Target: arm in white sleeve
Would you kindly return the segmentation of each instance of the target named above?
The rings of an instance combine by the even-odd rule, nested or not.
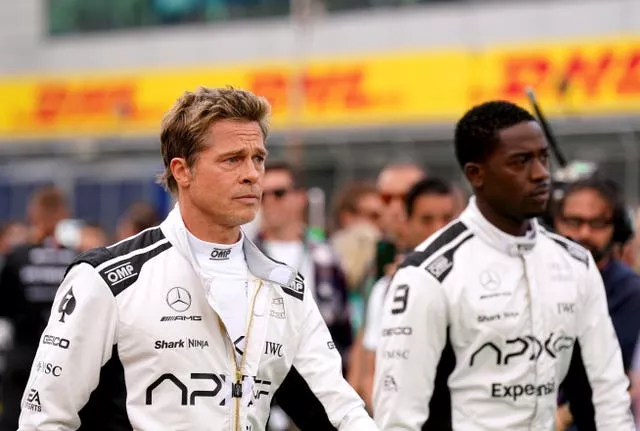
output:
[[[276,394],[277,400],[280,405],[301,429],[337,429],[341,431],[377,431],[375,424],[366,412],[363,401],[343,377],[342,370],[342,360],[332,340],[328,329],[310,292],[305,292],[304,298],[305,318],[299,335],[300,339],[291,369]]]
[[[93,267],[85,263],[80,263],[72,268],[64,279],[57,292],[48,324],[42,335],[21,404],[22,411],[19,422],[19,431],[56,431],[77,430],[81,425],[79,412],[87,403],[92,392],[98,386],[101,368],[111,358],[115,337],[117,317],[115,299],[110,290]]]
[[[440,285],[425,269],[417,267],[404,267],[397,272],[385,299],[381,339],[377,348],[374,390],[374,416],[376,423],[381,430],[420,430],[429,417],[429,404],[433,394],[437,368],[447,341],[447,304]]]
[[[579,316],[581,325],[579,329],[578,339],[580,344],[582,359],[591,388],[596,423],[598,431],[630,431],[635,429],[630,409],[631,403],[628,392],[629,386],[629,380],[624,371],[620,347],[609,315],[603,282],[593,259],[589,255],[589,267],[586,280],[584,303]]]

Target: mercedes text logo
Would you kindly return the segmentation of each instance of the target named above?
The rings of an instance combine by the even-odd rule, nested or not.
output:
[[[191,304],[191,296],[189,292],[185,289],[180,287],[174,287],[168,291],[166,301],[167,299],[167,303],[174,311],[181,312],[188,310]]]
[[[480,275],[479,281],[482,286],[486,289],[492,291],[497,289],[501,285],[501,281],[497,273],[491,270],[484,270]]]

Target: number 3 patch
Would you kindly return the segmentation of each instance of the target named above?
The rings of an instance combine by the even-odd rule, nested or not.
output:
[[[409,287],[407,284],[402,284],[397,287],[394,293],[393,302],[392,314],[401,314],[406,310],[407,306]]]

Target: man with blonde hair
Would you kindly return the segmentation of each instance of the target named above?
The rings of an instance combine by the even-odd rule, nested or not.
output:
[[[292,268],[268,259],[245,236],[239,227],[253,219],[260,205],[266,148],[268,101],[248,92],[231,88],[203,89],[183,94],[162,122],[161,150],[165,171],[160,180],[177,198],[178,204],[162,224],[109,247],[96,249],[79,256],[71,265],[54,301],[53,313],[43,337],[22,402],[21,431],[122,429],[151,430],[265,430],[271,401],[277,389],[279,401],[300,428],[331,429],[354,431],[377,429],[363,408],[363,403],[342,377],[340,358],[318,310],[302,280]]]

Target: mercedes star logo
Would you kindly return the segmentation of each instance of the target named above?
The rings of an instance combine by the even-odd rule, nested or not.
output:
[[[491,270],[486,270],[480,274],[480,278],[479,280],[482,286],[486,289],[492,291],[497,289],[501,285],[501,281],[497,273]]]
[[[191,296],[189,292],[185,289],[180,287],[174,287],[168,291],[166,300],[168,305],[174,310],[178,312],[183,312],[189,309],[191,302]]]

